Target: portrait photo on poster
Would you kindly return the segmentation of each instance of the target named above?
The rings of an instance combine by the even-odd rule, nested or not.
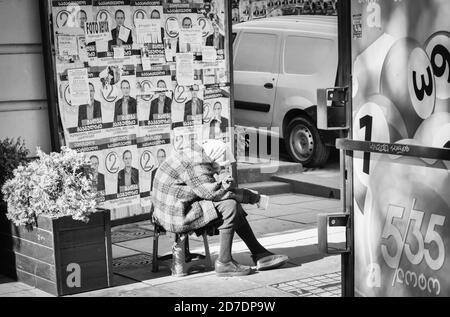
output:
[[[156,173],[159,167],[166,159],[170,155],[173,148],[171,144],[171,137],[170,132],[163,134],[152,134],[144,136],[138,138],[138,150],[140,157],[140,191],[141,203],[145,208],[151,205],[151,199],[150,199],[154,183]]]

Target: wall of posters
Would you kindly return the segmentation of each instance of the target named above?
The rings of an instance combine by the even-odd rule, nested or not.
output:
[[[148,212],[151,205],[152,186],[158,165],[176,149],[180,149],[209,138],[223,138],[227,143],[231,141],[230,121],[231,120],[228,43],[226,32],[229,23],[227,14],[228,2],[224,0],[173,1],[169,0],[102,0],[64,1],[51,1],[55,40],[55,60],[60,118],[66,145],[83,153],[89,158],[95,171],[96,187],[100,206],[111,209],[112,220]]]
[[[437,0],[421,2],[411,0],[397,1],[353,1],[352,6],[353,110],[353,140],[398,144],[400,148],[412,145],[447,149],[450,145],[450,22],[448,18],[450,3]],[[355,152],[354,164],[355,266],[355,290],[357,295],[398,297],[411,296],[450,296],[450,285],[448,278],[450,271],[450,200],[449,189],[450,183],[449,162],[437,160]]]
[[[291,15],[330,15],[337,16],[337,9],[336,5],[338,0],[287,0],[283,1],[277,0],[232,0],[232,20],[233,24],[251,20],[269,17]]]

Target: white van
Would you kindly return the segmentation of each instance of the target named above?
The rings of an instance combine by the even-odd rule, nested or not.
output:
[[[335,87],[338,67],[337,17],[327,16],[286,16],[256,20],[239,24],[233,26],[234,73],[235,125],[255,128],[276,127],[280,129],[280,136],[284,141],[288,152],[294,160],[310,167],[323,165],[327,161],[330,149],[326,146],[333,144],[335,136],[325,131],[319,131],[316,126],[317,116],[317,89]]]

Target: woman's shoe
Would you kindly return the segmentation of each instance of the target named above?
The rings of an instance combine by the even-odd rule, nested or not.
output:
[[[257,267],[257,270],[260,271],[269,270],[277,268],[282,266],[287,263],[289,259],[288,256],[284,255],[279,255],[267,253],[270,255],[263,255],[259,254],[253,255],[251,256],[253,261]]]
[[[233,260],[230,261],[226,263],[223,263],[217,260],[216,259],[215,266],[215,271],[217,276],[224,277],[243,276],[248,275],[252,272],[252,268],[251,267],[242,265],[237,262]]]

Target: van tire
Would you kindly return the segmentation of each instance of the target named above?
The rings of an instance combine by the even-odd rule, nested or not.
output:
[[[306,167],[322,167],[327,161],[330,154],[330,148],[326,146],[321,138],[318,130],[314,124],[307,118],[303,117],[297,117],[288,124],[286,137],[285,138],[285,142],[286,150],[293,160],[300,163]]]

